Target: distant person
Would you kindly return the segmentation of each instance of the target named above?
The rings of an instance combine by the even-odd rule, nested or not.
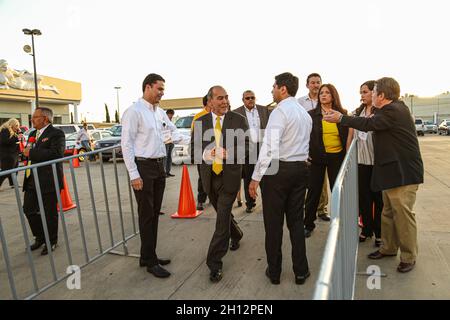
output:
[[[82,128],[77,134],[76,143],[86,150],[86,152],[88,152],[92,151],[91,144],[92,139],[89,133],[88,126],[86,122],[84,122]],[[95,156],[90,154],[89,159],[91,160],[95,160]]]
[[[349,143],[355,138],[357,142],[358,158],[358,186],[359,212],[362,218],[363,227],[359,238],[359,242],[364,242],[367,238],[371,238],[375,233],[375,244],[378,248],[381,244],[381,213],[383,208],[382,191],[373,191],[371,187],[371,181],[373,172],[374,162],[373,131],[365,132],[350,128],[349,131]],[[354,115],[367,118],[372,117],[376,109],[373,105],[372,97],[375,81],[371,80],[364,83],[360,86],[360,93],[362,103],[360,107],[355,110]]]
[[[172,140],[171,130],[170,129],[169,130],[167,125],[163,128],[164,141],[166,149],[166,154],[165,163],[164,165],[166,173],[166,177],[172,177],[176,175],[174,175],[170,173],[172,165],[172,153],[174,146],[174,144]],[[175,112],[173,109],[168,109],[166,112],[167,116],[171,122]]]
[[[325,178],[325,171],[328,172],[329,185],[332,190],[339,171],[346,154],[346,150],[348,135],[348,128],[339,124],[330,123],[323,121],[323,116],[332,110],[337,110],[342,113],[346,113],[341,104],[339,95],[335,87],[331,84],[323,84],[319,90],[319,101],[315,109],[310,110],[309,113],[312,118],[313,124],[310,141],[309,150],[311,165],[305,209],[305,237],[310,237],[315,227],[316,214]],[[321,218],[328,221],[331,219],[327,216]]]
[[[207,193],[204,191],[200,173],[200,164],[197,164],[198,177],[197,192],[197,205],[196,210],[200,211],[204,210],[204,206],[207,198]],[[191,126],[191,130],[193,130],[195,121],[204,115],[209,113],[211,112],[211,108],[207,95],[205,95],[202,100],[202,103],[204,108],[198,113],[193,117],[192,125]]]
[[[300,105],[304,107],[307,112],[316,108],[318,101],[318,95],[319,91],[322,81],[320,74],[316,73],[312,73],[307,76],[306,86],[309,90],[308,94],[299,98],[298,101]],[[322,190],[317,210],[317,214],[322,220],[327,221],[331,220],[327,214],[328,194],[328,182],[327,171],[325,171],[325,176]]]
[[[25,172],[25,177],[23,185],[24,195],[23,209],[29,223],[32,233],[35,238],[35,242],[30,247],[31,250],[36,250],[44,245],[41,255],[47,255],[50,249],[52,251],[56,250],[58,239],[58,222],[57,199],[56,192],[60,192],[63,187],[63,170],[62,162],[56,163],[56,169],[59,185],[55,187],[53,171],[51,165],[40,167],[37,170],[48,232],[51,249],[45,243],[44,232],[39,205],[36,184],[33,174],[29,168]],[[30,165],[63,158],[65,147],[65,133],[61,130],[53,127],[53,113],[51,109],[43,107],[38,107],[34,112],[31,120],[35,129],[29,136],[27,145],[23,151],[24,156],[28,158],[28,164]]]
[[[228,111],[229,106],[228,95],[224,88],[220,86],[214,86],[209,89],[207,96],[212,112],[204,115],[195,121],[191,142],[191,159],[193,163],[200,162],[200,174],[204,188],[217,214],[215,230],[209,246],[206,263],[210,271],[210,282],[219,282],[223,276],[223,264],[222,260],[228,250],[237,250],[240,246],[240,241],[243,237],[243,233],[234,218],[232,212],[232,207],[239,189],[242,176],[242,165],[245,161],[245,156],[248,149],[248,139],[244,139],[241,145],[236,136],[229,136],[230,131],[234,133],[241,131],[246,132],[248,128],[245,118],[236,112]],[[195,131],[201,129],[201,132]]]
[[[400,248],[400,263],[397,268],[397,272],[409,272],[414,268],[418,254],[417,235],[417,223],[413,209],[415,204],[418,187],[423,181],[424,169],[414,122],[409,109],[404,102],[399,100],[400,94],[400,86],[396,80],[392,78],[385,77],[376,81],[373,92],[372,98],[376,111],[373,117],[351,117],[334,110],[325,115],[324,120],[346,127],[351,127],[364,132],[373,131],[374,155],[374,165],[371,180],[371,187],[373,191],[382,191],[384,204],[381,221],[381,232],[382,244],[379,250],[368,255],[369,259],[379,259],[390,256],[396,256]]]
[[[260,181],[265,181],[261,186],[265,235],[265,246],[268,266],[265,272],[271,283],[275,285],[280,284],[280,277],[282,269],[282,251],[283,227],[285,218],[290,235],[292,263],[296,284],[302,285],[310,275],[306,251],[303,222],[303,212],[306,188],[308,181],[308,152],[312,121],[310,116],[299,104],[295,98],[298,88],[298,78],[290,73],[283,73],[275,77],[272,93],[274,101],[279,105],[272,112],[268,122],[259,158],[253,173],[249,189],[250,195],[255,199]],[[269,167],[277,167],[273,164],[278,164],[278,170],[272,174],[268,174]]]
[[[19,156],[19,134],[21,134],[20,128],[20,124],[18,120],[14,118],[12,118],[0,126],[0,156],[1,170],[4,171],[16,168],[18,166]],[[13,181],[11,175],[4,175],[0,177],[0,189],[5,179],[9,179],[9,186],[13,188]]]
[[[246,119],[250,129],[249,155],[254,153],[254,159],[248,158],[243,167],[244,188],[246,203],[246,212],[251,213],[256,205],[255,201],[249,194],[249,187],[257,158],[260,150],[264,134],[263,133],[267,125],[269,114],[268,108],[260,105],[256,105],[256,96],[254,92],[250,90],[246,90],[243,94],[242,99],[244,105],[238,108],[234,111],[244,116]]]

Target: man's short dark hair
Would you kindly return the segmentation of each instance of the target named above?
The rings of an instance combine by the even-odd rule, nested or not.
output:
[[[166,112],[167,115],[170,114],[174,115],[175,113],[176,112],[172,109],[167,109]]]
[[[285,86],[289,95],[294,97],[296,94],[298,90],[299,85],[299,81],[298,77],[297,77],[292,74],[288,72],[275,76],[275,84],[280,88],[283,86]]]
[[[202,103],[205,108],[207,106],[208,98],[206,94],[202,99]]]
[[[165,79],[161,76],[157,74],[153,73],[147,75],[143,82],[142,88],[143,92],[144,92],[147,85],[151,85],[156,83],[157,81],[161,81],[165,82]]]
[[[316,73],[312,73],[308,75],[306,83],[308,86],[310,78],[315,77],[319,77],[322,82],[322,80],[320,74]]]
[[[385,98],[388,100],[396,101],[399,99],[400,95],[400,85],[395,79],[387,77],[385,77],[378,79],[375,84],[378,96],[382,93],[384,93]]]

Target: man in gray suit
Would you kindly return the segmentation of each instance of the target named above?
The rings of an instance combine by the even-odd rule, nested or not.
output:
[[[220,86],[215,86],[209,89],[207,96],[211,106],[211,112],[197,119],[194,124],[191,142],[191,156],[193,163],[200,164],[200,173],[203,187],[217,213],[216,227],[209,248],[206,262],[210,270],[210,281],[215,282],[222,280],[222,259],[227,253],[231,237],[230,250],[237,250],[243,234],[232,215],[232,206],[240,187],[240,182],[242,175],[242,165],[245,161],[245,156],[248,151],[248,139],[245,133],[249,129],[244,117],[234,112],[228,110],[229,102],[227,92]]]
[[[256,162],[259,155],[259,152],[263,137],[264,131],[267,125],[269,117],[269,112],[267,107],[256,104],[256,97],[253,91],[247,89],[243,94],[242,101],[245,104],[234,111],[244,116],[247,120],[250,130],[249,156],[248,156],[243,168],[244,187],[246,202],[246,212],[251,213],[256,204],[254,199],[249,194],[249,187]]]

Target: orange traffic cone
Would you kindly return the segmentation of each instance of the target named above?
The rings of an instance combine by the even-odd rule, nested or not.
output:
[[[196,206],[192,189],[189,176],[189,173],[186,165],[183,165],[182,179],[181,184],[179,202],[178,211],[170,217],[174,218],[194,218],[198,216],[204,212],[202,211],[196,210]]]
[[[72,159],[73,163],[73,167],[76,168],[80,167],[79,160],[79,159],[80,158],[76,157]],[[73,155],[77,155],[78,154],[78,150],[75,148],[74,147],[74,151]]]
[[[63,188],[61,191],[61,201],[63,206],[63,210],[64,212],[70,210],[74,208],[76,208],[76,206],[73,202],[71,198],[65,176],[63,176],[63,180],[64,184],[63,183]],[[59,210],[59,205],[58,207],[58,212]]]

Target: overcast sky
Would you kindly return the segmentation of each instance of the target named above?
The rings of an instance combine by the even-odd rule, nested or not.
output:
[[[425,96],[435,95],[450,90],[449,34],[450,28],[450,0],[380,0],[376,1],[340,0],[303,1],[299,0],[220,0],[148,0],[144,1],[86,0],[0,0],[0,59],[6,59],[12,68],[32,70],[32,58],[23,52],[22,47],[32,41],[21,32],[23,28],[39,28],[43,34],[35,39],[38,74],[81,82],[83,99],[79,110],[91,120],[104,120],[104,103],[108,103],[111,115],[117,106],[115,86],[120,86],[120,113],[142,95],[141,84],[146,75],[153,72],[161,74],[166,80],[166,98],[179,98],[203,96],[211,85],[221,84],[228,91],[233,109],[241,105],[241,93],[247,89],[254,90],[260,104],[271,103],[271,90],[275,75],[287,71],[300,77],[300,88],[297,96],[306,95],[305,81],[308,73],[320,72],[324,82],[333,83],[339,91],[345,108],[352,110],[359,105],[359,87],[364,81],[390,75],[400,82],[402,92]]]

